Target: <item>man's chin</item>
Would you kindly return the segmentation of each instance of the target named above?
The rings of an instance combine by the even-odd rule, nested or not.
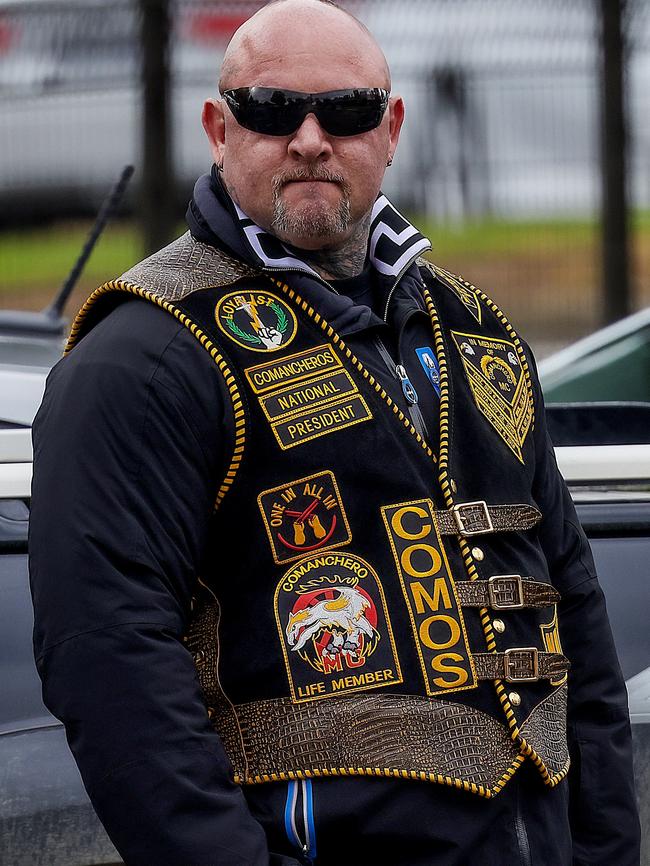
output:
[[[283,209],[276,215],[271,228],[272,232],[281,240],[299,249],[314,250],[336,245],[342,242],[349,232],[349,217],[346,208],[331,209],[321,207],[305,207],[288,211]]]

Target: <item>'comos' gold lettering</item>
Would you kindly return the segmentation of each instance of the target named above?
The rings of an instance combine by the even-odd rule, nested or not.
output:
[[[382,507],[382,514],[391,544],[405,600],[411,615],[411,621],[427,693],[431,695],[475,687],[477,683],[463,619],[448,561],[436,522],[433,503],[427,499]]]

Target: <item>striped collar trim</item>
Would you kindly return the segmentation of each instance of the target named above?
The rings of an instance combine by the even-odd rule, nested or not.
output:
[[[371,263],[378,272],[387,276],[398,277],[407,265],[424,251],[431,248],[431,244],[391,203],[384,194],[380,194],[373,206],[369,236],[369,255]],[[275,236],[261,228],[248,217],[237,204],[233,202],[240,225],[251,253],[265,268],[284,270],[299,270],[318,278],[318,274],[297,256]]]

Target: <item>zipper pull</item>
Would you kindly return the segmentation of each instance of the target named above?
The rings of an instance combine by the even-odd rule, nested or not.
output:
[[[410,404],[415,405],[418,403],[418,396],[416,391],[408,376],[405,367],[401,364],[395,365],[395,372],[399,380],[405,397]]]

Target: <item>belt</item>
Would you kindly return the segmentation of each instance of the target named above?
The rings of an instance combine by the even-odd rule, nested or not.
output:
[[[565,656],[559,653],[542,652],[533,647],[511,648],[502,653],[473,653],[473,658],[478,678],[491,680],[499,678],[512,683],[523,682],[535,682],[541,679],[554,679],[568,671],[570,667],[570,662]]]
[[[514,575],[494,575],[487,580],[465,581],[457,581],[455,585],[461,605],[471,607],[489,607],[495,610],[502,610],[528,608],[544,608],[560,600],[561,596],[554,587],[549,584],[535,581],[531,578]]]
[[[537,508],[525,504],[489,505],[483,500],[470,502],[460,503],[449,510],[439,510],[434,512],[439,531],[444,535],[460,535],[465,537],[501,531],[518,531],[532,528],[538,523],[542,516]]]

